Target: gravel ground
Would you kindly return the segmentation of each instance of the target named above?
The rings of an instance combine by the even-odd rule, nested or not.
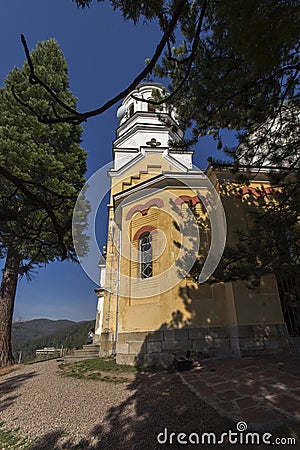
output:
[[[215,410],[199,400],[182,384],[176,374],[138,374],[133,382],[120,384],[87,380],[80,380],[57,376],[57,361],[49,361],[26,366],[0,378],[0,416],[7,429],[19,428],[18,433],[31,439],[38,439],[38,443],[33,446],[33,450],[76,449],[94,450],[99,449],[142,449],[151,450],[165,447],[157,443],[156,435],[166,428],[171,432],[186,432],[220,431],[228,429],[228,423],[217,414]],[[174,442],[170,447],[174,448],[178,447]]]

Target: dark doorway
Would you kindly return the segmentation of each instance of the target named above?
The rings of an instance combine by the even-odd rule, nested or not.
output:
[[[285,322],[287,326],[288,331],[291,336],[300,336],[300,274],[294,271],[293,270],[291,274],[284,270],[279,274],[277,276],[277,280],[280,298]]]

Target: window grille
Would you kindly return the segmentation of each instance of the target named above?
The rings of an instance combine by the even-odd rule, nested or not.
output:
[[[139,240],[140,262],[140,277],[143,279],[150,278],[153,276],[152,259],[152,241],[151,234],[149,233],[144,233],[144,234],[140,236]]]

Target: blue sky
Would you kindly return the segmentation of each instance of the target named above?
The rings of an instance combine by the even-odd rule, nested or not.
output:
[[[34,48],[37,42],[51,38],[55,38],[61,47],[69,68],[70,88],[78,99],[78,109],[82,111],[95,108],[125,88],[144,67],[145,59],[151,56],[161,35],[155,23],[148,25],[142,23],[135,26],[130,22],[125,22],[119,12],[114,11],[108,2],[92,4],[90,8],[79,11],[72,0],[10,0],[0,4],[0,40],[1,54],[0,74],[1,86],[8,72],[15,66],[21,67],[25,59],[20,39],[21,32],[25,35],[30,50]],[[69,262],[51,264],[37,272],[32,283],[22,279],[18,287],[15,309],[15,319],[27,320],[43,317],[52,319],[89,320],[94,319],[96,307],[95,285],[82,270],[80,266]],[[88,166],[87,177],[112,160],[112,143],[118,123],[116,117],[117,105],[108,111],[84,124],[83,147],[88,151]],[[215,151],[216,144],[205,138],[197,147],[194,162],[198,167],[205,168],[208,155],[221,156]],[[106,242],[106,219],[102,213],[98,223],[98,238],[100,247]]]

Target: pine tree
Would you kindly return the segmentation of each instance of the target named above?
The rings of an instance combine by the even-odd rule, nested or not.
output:
[[[35,114],[16,100],[16,96],[38,112],[54,116],[59,113],[59,106],[54,105],[48,93],[30,80],[28,62],[21,69],[15,68],[10,72],[0,93],[0,242],[0,255],[6,258],[1,285],[0,298],[0,367],[14,363],[11,347],[11,327],[17,283],[19,274],[29,276],[33,267],[45,265],[53,260],[76,259],[71,234],[73,208],[78,194],[84,183],[84,175],[86,168],[86,152],[80,147],[82,129],[79,125],[64,123],[49,125],[40,123]],[[75,107],[77,101],[69,89],[66,60],[55,40],[51,39],[37,44],[36,50],[32,51],[31,56],[38,74],[69,106]]]

